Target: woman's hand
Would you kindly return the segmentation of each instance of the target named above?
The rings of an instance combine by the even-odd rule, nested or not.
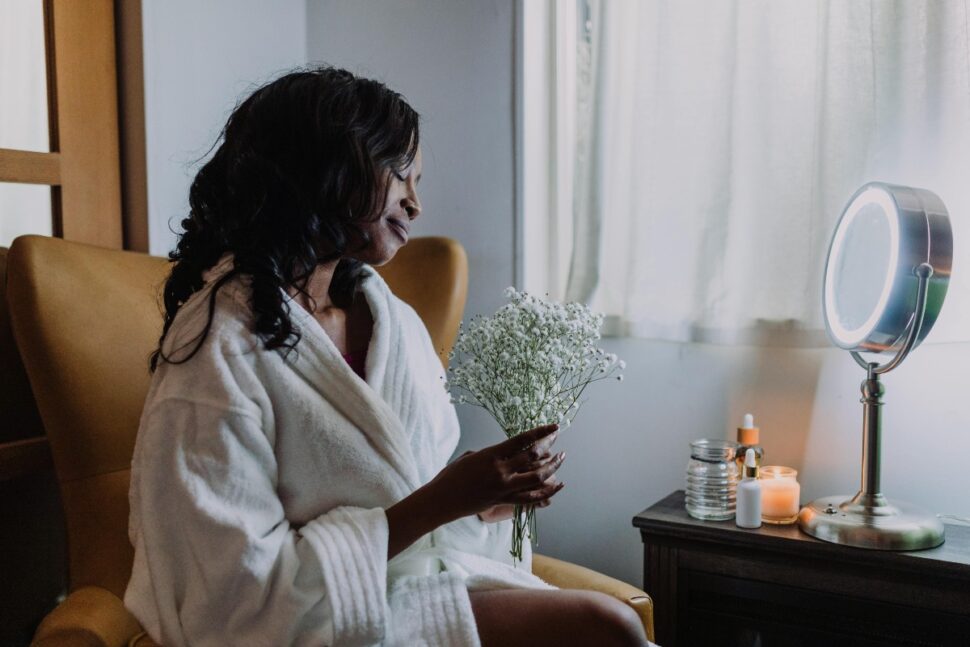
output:
[[[514,518],[514,504],[497,504],[478,513],[478,517],[483,521],[489,523],[495,523]],[[544,508],[551,504],[551,496],[529,505],[538,508]],[[554,475],[545,485],[551,485],[557,481]],[[560,485],[559,489],[555,490],[554,494],[565,486]]]
[[[476,515],[483,521],[489,523],[495,523],[514,518],[514,510],[515,506],[511,504],[499,504],[491,507],[481,512]]]
[[[465,516],[480,513],[485,521],[497,521],[512,517],[512,507],[517,504],[544,507],[563,486],[554,476],[564,460],[565,453],[551,454],[550,448],[556,438],[557,425],[547,425],[525,432],[503,442],[475,452],[467,452],[447,466],[429,482],[386,510],[389,531],[388,544],[388,559],[392,558],[423,535],[440,526]]]
[[[498,504],[490,507],[477,514],[478,518],[483,521],[489,523],[497,523],[514,517],[514,510],[515,506],[512,504]],[[463,453],[461,457],[475,453],[470,450]]]
[[[512,517],[514,504],[545,507],[553,496],[561,490],[564,484],[556,480],[555,473],[563,463],[565,453],[551,454],[550,449],[557,436],[558,425],[547,425],[525,432],[503,442],[475,452],[467,452],[446,467],[426,486],[433,494],[432,498],[454,519],[477,513],[483,521],[500,521]]]
[[[514,518],[515,504],[496,504],[482,511],[477,514],[478,518],[483,521],[489,523],[495,523]],[[531,505],[534,507],[547,507],[551,502],[551,498],[547,498]],[[557,480],[554,474],[544,485],[551,485]],[[475,453],[470,450],[463,453],[459,458]]]

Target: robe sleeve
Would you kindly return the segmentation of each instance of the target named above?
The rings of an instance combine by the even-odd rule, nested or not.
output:
[[[135,564],[124,602],[154,639],[165,645],[289,644],[368,645],[383,641],[388,617],[386,581],[388,528],[385,512],[380,508],[338,507],[296,529],[287,520],[276,492],[277,468],[272,445],[258,418],[247,411],[182,399],[170,399],[156,403],[143,420],[133,464],[130,496]]]

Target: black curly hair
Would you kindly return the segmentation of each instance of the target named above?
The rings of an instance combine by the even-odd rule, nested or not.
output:
[[[316,266],[339,259],[330,288],[330,297],[339,308],[350,305],[364,274],[363,264],[348,255],[370,243],[361,223],[377,218],[386,196],[389,174],[402,172],[415,158],[419,144],[419,116],[403,97],[380,83],[331,66],[291,72],[257,89],[234,109],[220,136],[221,143],[195,176],[189,195],[190,213],[181,223],[183,230],[169,258],[174,264],[164,288],[165,326],[149,365],[153,372],[161,361],[181,364],[194,356],[210,332],[217,290],[238,274],[250,278],[254,331],[268,349],[292,350],[300,340],[300,332],[292,324],[282,288],[302,291]],[[215,283],[208,298],[209,318],[189,355],[174,361],[161,348],[179,308],[204,285],[203,273],[229,251],[234,255],[234,268]]]

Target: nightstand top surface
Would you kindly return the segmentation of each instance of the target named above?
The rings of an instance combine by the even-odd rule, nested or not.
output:
[[[704,521],[695,519],[687,514],[684,503],[684,490],[678,490],[648,508],[633,518],[633,525],[640,529],[643,537],[654,541],[659,539],[688,540],[720,545],[750,548],[817,557],[823,559],[850,561],[855,564],[870,563],[874,566],[892,564],[896,569],[905,564],[921,572],[938,571],[940,575],[970,580],[970,527],[957,524],[945,524],[946,541],[940,547],[920,551],[900,552],[864,549],[844,546],[822,541],[801,532],[797,525],[765,525],[757,529],[743,529],[736,526],[734,521]]]

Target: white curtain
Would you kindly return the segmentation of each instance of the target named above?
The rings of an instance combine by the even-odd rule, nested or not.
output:
[[[608,315],[608,333],[684,341],[826,346],[821,317],[821,277],[831,231],[848,197],[864,182],[878,180],[925,188],[940,194],[952,217],[956,255],[948,299],[929,341],[970,340],[970,253],[970,54],[966,1],[644,0],[588,0],[586,16],[581,2],[575,39],[576,90],[557,106],[559,122],[573,125],[572,132],[559,132],[559,158],[568,147],[561,137],[571,137],[576,151],[569,173],[552,174],[554,195],[572,195],[572,204],[554,204],[555,235],[541,245],[571,249],[570,255],[548,251],[548,285],[555,296],[588,301]]]

